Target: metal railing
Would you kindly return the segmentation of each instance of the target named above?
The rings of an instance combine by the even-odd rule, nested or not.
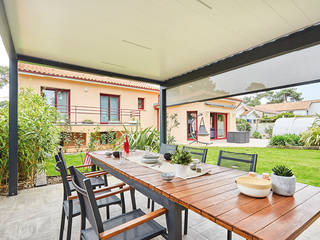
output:
[[[83,124],[87,125],[108,124],[115,124],[113,125],[122,124],[133,124],[139,122],[141,117],[140,110],[134,109],[127,109],[109,108],[111,109],[105,108],[88,106],[70,105],[71,106],[63,105],[58,105],[56,108],[59,114],[58,121],[55,123],[60,124],[65,124],[67,123],[75,125]]]

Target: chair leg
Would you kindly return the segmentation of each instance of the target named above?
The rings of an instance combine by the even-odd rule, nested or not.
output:
[[[110,207],[108,204],[106,207],[106,211],[107,219],[110,219]]]
[[[232,240],[232,232],[229,230],[227,230],[227,240]]]
[[[151,206],[151,210],[153,213],[155,205],[155,204],[154,200],[152,200]]]
[[[185,213],[184,226],[184,235],[187,235],[188,227],[188,209],[185,209]]]
[[[147,202],[147,206],[148,210],[150,207],[150,203],[151,199],[149,197]]]
[[[123,214],[126,213],[126,209],[125,202],[124,193],[120,193],[121,202],[122,212]]]
[[[71,238],[72,223],[72,216],[69,216],[68,219],[67,235],[67,240],[70,240]]]
[[[63,236],[65,221],[65,215],[64,208],[62,205],[62,211],[61,220],[60,231],[59,240],[63,240]]]

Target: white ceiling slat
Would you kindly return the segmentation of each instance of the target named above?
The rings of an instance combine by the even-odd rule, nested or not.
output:
[[[311,25],[320,22],[320,0],[314,0],[178,0],[174,1],[170,0],[110,0],[106,1],[96,0],[89,1],[85,0],[4,0],[13,39],[18,54],[26,55],[129,75],[144,77],[163,81],[264,43]],[[147,48],[139,47],[141,45]]]

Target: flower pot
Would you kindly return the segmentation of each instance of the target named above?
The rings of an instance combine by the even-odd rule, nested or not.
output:
[[[188,172],[189,166],[187,165],[178,164],[174,164],[175,170],[175,172],[176,176],[181,177],[186,177]]]
[[[294,176],[288,177],[275,175],[274,173],[271,174],[272,190],[273,192],[279,195],[286,196],[293,196],[295,192],[296,186],[296,177]]]

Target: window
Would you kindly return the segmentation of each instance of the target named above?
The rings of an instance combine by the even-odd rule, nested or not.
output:
[[[138,98],[138,108],[139,110],[143,110],[144,108],[144,98]]]
[[[197,111],[188,111],[187,114],[187,140],[194,140],[198,139],[197,132],[198,126],[197,115]]]
[[[101,94],[100,97],[100,122],[102,123],[106,123],[110,121],[120,121],[120,97],[118,96],[113,95]]]
[[[55,107],[57,110],[59,114],[59,121],[66,121],[70,119],[70,90],[55,89],[49,88],[42,88],[42,94],[48,104]]]

